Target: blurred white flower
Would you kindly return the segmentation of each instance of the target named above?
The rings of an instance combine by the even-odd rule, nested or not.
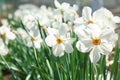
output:
[[[58,1],[59,0],[54,0],[55,7],[61,11],[63,12],[70,8],[70,4],[65,2],[64,1],[61,5]]]
[[[5,56],[7,54],[8,54],[9,51],[2,40],[1,38],[0,40],[0,55]]]
[[[40,9],[36,6],[31,4],[23,4],[25,5],[20,5],[19,8],[14,12],[16,13],[14,13],[16,18],[20,18],[21,19],[25,16],[29,14],[33,14]]]
[[[68,10],[64,11],[63,16],[65,22],[69,21],[74,22],[75,19],[79,17],[78,12],[77,14],[78,6],[77,5],[73,5],[73,8],[71,5],[70,8]]]
[[[7,27],[3,26],[1,27],[0,28],[0,34],[4,37],[9,40],[13,40],[17,37],[15,35],[10,28],[11,27]]]
[[[75,39],[74,38],[70,38],[70,35],[68,38],[66,35],[66,31],[65,27],[60,27],[62,28],[58,30],[53,28],[48,28],[48,33],[50,34],[46,37],[45,42],[46,42],[48,46],[52,47],[53,51],[53,53],[55,56],[59,56],[59,57],[64,55],[64,51],[67,53],[72,53],[73,51],[72,43],[73,43]]]
[[[92,9],[89,7],[84,7],[82,11],[82,17],[76,19],[75,21],[76,25],[77,23],[83,25],[95,24],[96,18],[94,20],[94,17],[92,15]]]
[[[38,25],[36,20],[34,16],[29,14],[25,16],[24,16],[22,20],[22,21],[24,25],[27,29],[31,29],[33,27],[37,27]]]
[[[32,27],[34,28],[30,28],[32,29],[27,33],[30,35],[31,41],[29,41],[27,45],[30,47],[34,46],[34,47],[38,49],[41,48],[42,39],[38,28]]]
[[[114,33],[115,35],[114,30],[109,29],[101,30],[101,28],[96,25],[93,25],[89,26],[89,28],[82,30],[83,29],[77,30],[76,31],[77,36],[78,34],[79,40],[76,45],[77,49],[82,52],[89,52],[90,50],[90,58],[91,62],[96,63],[98,61],[99,61],[101,55],[100,54],[106,55],[110,53],[112,51],[113,47],[114,47],[112,43],[114,42],[112,41],[111,40],[111,39],[113,36]],[[116,40],[116,39],[113,39],[115,44]]]
[[[39,32],[38,27],[37,29],[35,27],[31,28],[28,32],[28,34],[24,29],[20,28],[17,29],[18,33],[19,34],[20,34],[26,46],[30,47],[34,47],[33,46],[38,49],[42,48],[41,47],[42,39]]]
[[[110,27],[108,26],[112,27],[115,27],[116,25],[114,24],[119,23],[120,23],[120,17],[116,16],[113,15],[112,12],[107,9],[103,7],[99,9],[94,12],[93,16],[98,19],[101,20],[105,20],[103,21],[104,25]]]
[[[0,26],[0,34],[1,38],[5,39],[5,43],[8,44],[9,40],[13,40],[17,37],[16,36],[13,31],[10,27],[10,26],[5,18],[3,21],[2,19],[2,26]]]

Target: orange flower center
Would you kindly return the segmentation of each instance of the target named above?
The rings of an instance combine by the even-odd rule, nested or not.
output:
[[[99,38],[93,38],[93,41],[92,41],[94,45],[100,45],[101,43],[101,39]]]
[[[56,40],[58,44],[61,44],[63,42],[62,38],[58,37]]]
[[[36,37],[32,37],[32,41],[36,41],[38,39]]]
[[[87,24],[94,24],[94,22],[90,20],[90,21],[87,22]]]
[[[6,36],[7,35],[5,31],[3,34],[3,36]]]

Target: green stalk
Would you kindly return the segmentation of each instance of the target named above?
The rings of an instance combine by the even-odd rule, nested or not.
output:
[[[12,70],[10,66],[8,64],[4,57],[1,55],[0,55],[2,59],[5,63],[8,68],[12,74],[14,79],[16,80],[16,78],[15,74]]]
[[[69,54],[67,54],[66,59],[67,67],[67,71],[69,75],[69,80],[72,80],[70,72],[71,72],[70,69],[69,62],[70,64],[70,59]]]
[[[59,68],[57,63],[56,62],[57,73],[58,71],[59,80],[62,80],[60,74]]]
[[[39,67],[39,64],[36,51],[35,47],[33,47],[35,60],[38,67]]]

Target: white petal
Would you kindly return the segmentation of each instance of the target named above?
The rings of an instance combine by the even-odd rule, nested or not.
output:
[[[59,31],[60,36],[61,35],[65,35],[67,32],[68,28],[67,24],[64,23],[60,26]]]
[[[48,28],[47,30],[49,35],[57,35],[59,33],[57,29],[52,28]]]
[[[112,53],[113,48],[113,45],[110,43],[102,43],[100,47],[101,47],[102,51],[103,56],[104,55],[108,55],[111,51]]]
[[[86,30],[78,28],[77,28],[76,27],[75,32],[80,39],[88,38],[88,36],[89,34],[84,31]]]
[[[103,33],[99,36],[103,39],[110,40],[113,35],[114,31],[111,29],[104,29],[104,31],[103,29],[101,33]]]
[[[114,23],[115,22],[116,23],[120,23],[120,17],[116,16],[113,18]]]
[[[67,9],[70,7],[70,4],[65,2],[63,3],[62,4],[62,9],[66,10]]]
[[[8,33],[6,34],[8,35],[6,35],[8,39],[14,40],[16,37],[14,33],[10,32]]]
[[[61,6],[61,4],[57,1],[59,0],[54,0],[54,3],[57,8],[60,8]]]
[[[34,44],[35,48],[38,48],[38,50],[41,46],[40,42],[41,43],[40,41],[35,41]]]
[[[88,33],[89,31],[89,36],[91,32],[92,37],[99,37],[101,33],[101,29],[98,25],[94,24],[90,24],[90,26],[89,24],[86,30]]]
[[[73,38],[68,38],[63,41],[65,44],[73,44],[73,42],[77,39]]]
[[[9,50],[4,48],[0,48],[0,55],[4,56],[8,54]]]
[[[73,8],[76,12],[79,8],[78,5],[74,4],[73,7]]]
[[[65,51],[68,53],[72,53],[73,52],[73,48],[71,44],[65,44]]]
[[[53,52],[54,56],[57,56],[55,57],[59,56],[60,57],[64,55],[65,46],[62,44],[57,44],[57,45],[53,47]]]
[[[55,45],[56,43],[57,45],[56,38],[52,35],[48,35],[45,40],[45,41],[47,44],[47,45],[51,47]]]
[[[89,54],[91,62],[94,63],[98,62],[100,59],[100,53],[98,48],[96,47],[94,47],[90,53],[90,56]]]
[[[118,34],[117,35],[116,33],[112,36],[111,41],[113,45],[114,48],[119,37]]]
[[[84,20],[87,21],[91,20],[92,9],[89,7],[84,7],[82,11],[82,15]]]
[[[77,18],[74,22],[75,26],[80,26],[85,23],[82,17],[81,18]]]
[[[113,17],[113,16],[112,12],[107,9],[102,7],[102,8],[99,9],[93,13],[94,20],[96,17],[98,19],[99,18],[104,20],[106,17]]]
[[[92,46],[91,42],[87,41],[84,43],[83,43],[80,41],[79,40],[76,44],[77,49],[81,52],[89,52],[93,46]]]

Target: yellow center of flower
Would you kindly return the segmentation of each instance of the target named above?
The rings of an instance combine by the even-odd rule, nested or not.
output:
[[[3,32],[3,36],[6,36],[8,34],[5,32]]]
[[[55,17],[54,21],[57,22],[58,21]]]
[[[32,37],[32,41],[36,41],[38,39],[36,37]]]
[[[90,21],[87,22],[87,24],[94,24],[94,22],[90,20]]]
[[[110,17],[107,18],[109,19],[107,20],[112,21],[112,18]]]
[[[58,44],[61,44],[63,42],[62,38],[58,37],[56,40]]]
[[[75,17],[76,16],[78,15],[76,11],[73,13]]]
[[[100,45],[101,43],[101,39],[99,38],[93,38],[92,42],[93,42],[94,45]]]

